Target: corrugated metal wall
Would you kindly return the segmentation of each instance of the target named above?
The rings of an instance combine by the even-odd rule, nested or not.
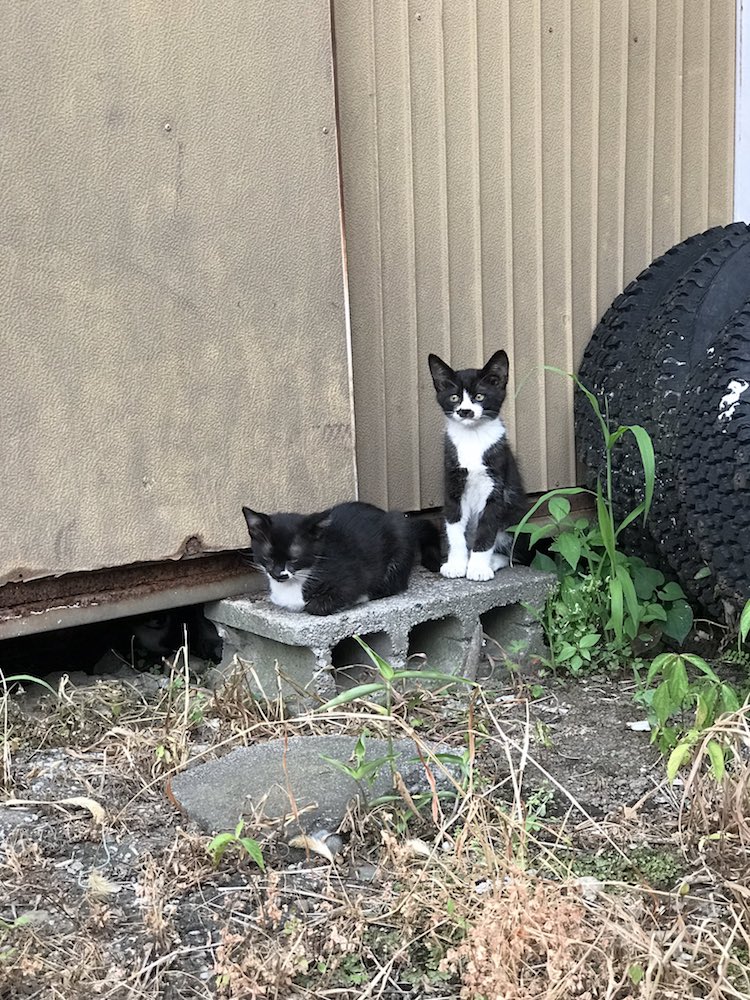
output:
[[[335,0],[334,11],[351,312],[358,464],[361,499],[412,509],[441,504],[441,425],[426,364],[431,349],[460,367],[480,364],[494,349],[505,346],[511,357],[511,383],[506,415],[531,492],[575,480],[571,387],[565,379],[541,372],[544,363],[575,369],[596,320],[623,285],[656,255],[683,237],[732,217],[735,0]]]

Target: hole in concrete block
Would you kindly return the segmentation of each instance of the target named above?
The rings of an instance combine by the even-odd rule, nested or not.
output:
[[[486,638],[485,649],[491,664],[497,664],[501,667],[521,667],[546,654],[541,625],[531,610],[519,603],[489,610],[480,616],[481,625]]]
[[[445,618],[422,622],[411,629],[409,636],[408,653],[410,658],[409,669],[416,670],[423,666],[427,669],[440,671],[447,674],[465,674],[467,657],[469,655],[472,637],[466,635],[466,628],[458,618],[449,616]]]
[[[364,650],[352,637],[341,641],[333,648],[331,655],[337,690],[347,690],[358,685],[378,680],[380,675]],[[372,649],[387,661],[392,662],[394,653],[390,637],[384,631],[361,636],[362,640]]]

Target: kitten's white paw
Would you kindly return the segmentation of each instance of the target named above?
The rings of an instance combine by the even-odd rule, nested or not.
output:
[[[496,552],[493,554],[491,563],[493,570],[505,568],[509,566],[510,560],[506,554]]]
[[[467,579],[480,581],[492,579],[494,572],[493,553],[490,549],[489,551],[472,552],[469,558],[466,576]]]
[[[462,578],[466,576],[467,566],[466,560],[461,561],[455,560],[448,560],[440,567],[440,574],[447,578]]]
[[[481,563],[472,565],[471,560],[466,573],[466,579],[478,581],[493,579],[494,574],[493,568],[485,563]]]

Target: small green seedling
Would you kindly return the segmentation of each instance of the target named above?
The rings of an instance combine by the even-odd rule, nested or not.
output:
[[[226,851],[231,847],[237,847],[242,852],[246,853],[262,871],[265,871],[265,865],[262,854],[262,850],[258,842],[251,838],[242,836],[244,823],[241,819],[233,832],[229,831],[218,834],[211,841],[207,847],[207,852],[211,858],[214,867],[218,867]]]

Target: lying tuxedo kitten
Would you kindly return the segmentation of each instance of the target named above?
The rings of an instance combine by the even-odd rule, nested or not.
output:
[[[506,529],[522,517],[525,493],[521,477],[507,439],[500,409],[505,398],[509,366],[506,353],[502,350],[495,352],[482,369],[454,370],[433,353],[428,359],[438,401],[445,414],[445,513],[448,555],[440,570],[444,577],[465,577],[472,580],[490,580],[496,570],[508,565],[512,539]]]
[[[265,514],[243,507],[255,560],[268,576],[271,602],[288,609],[318,615],[332,614],[368,600],[389,596],[405,590],[418,552],[427,567],[437,571],[440,561],[440,539],[438,529],[432,522],[413,519],[398,511],[387,512],[367,503],[349,502],[309,515],[287,513]]]

